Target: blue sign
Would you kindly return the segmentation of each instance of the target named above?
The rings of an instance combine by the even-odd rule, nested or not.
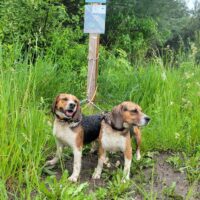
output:
[[[84,0],[88,3],[106,3],[106,0]]]
[[[104,33],[105,31],[105,27],[106,9],[106,5],[85,5],[85,9],[84,24],[84,33]]]

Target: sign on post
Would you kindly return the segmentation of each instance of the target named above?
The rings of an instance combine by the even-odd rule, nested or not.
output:
[[[105,32],[105,26],[106,10],[106,6],[104,5],[85,5],[84,29],[84,33],[96,33],[101,34]]]
[[[84,0],[88,3],[106,3],[106,0]]]
[[[84,33],[89,33],[89,47],[88,62],[88,66],[87,87],[87,98],[89,102],[93,102],[95,99],[97,87],[96,85],[97,83],[98,68],[99,50],[99,44],[100,34],[104,33],[105,31],[105,27],[106,9],[106,5],[102,5],[102,3],[106,3],[106,0],[86,0],[87,3],[92,3],[88,5],[85,5],[84,28]]]

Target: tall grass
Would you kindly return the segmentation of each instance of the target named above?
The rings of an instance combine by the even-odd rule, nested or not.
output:
[[[0,55],[0,167],[0,199],[15,198],[26,199],[30,199],[34,196],[40,198],[44,198],[41,187],[41,177],[42,167],[48,155],[54,148],[54,141],[51,134],[50,118],[50,105],[55,95],[61,92],[69,92],[74,94],[81,98],[85,98],[86,74],[87,74],[85,61],[82,61],[85,55],[85,46],[76,46],[69,50],[67,56],[63,56],[57,61],[54,56],[50,54],[45,57],[39,57],[33,65],[30,61],[30,55],[27,54],[26,58],[21,58],[21,49],[19,45],[6,50],[1,46]],[[131,100],[141,105],[143,109],[152,119],[152,123],[143,130],[143,141],[142,145],[143,151],[152,150],[164,150],[168,149],[175,150],[183,150],[187,153],[192,153],[196,148],[200,141],[199,105],[200,103],[200,68],[194,67],[192,63],[187,63],[179,68],[174,70],[166,69],[160,64],[153,62],[145,67],[134,68],[122,57],[117,58],[102,50],[101,53],[100,71],[98,85],[97,103],[104,109],[110,109],[115,105],[124,100]],[[77,51],[79,55],[77,58]]]
[[[17,45],[14,46],[6,47],[1,46],[0,57],[0,135],[0,192],[0,199],[13,198],[19,197],[23,199],[31,198],[31,193],[33,192],[33,188],[39,187],[41,171],[41,167],[44,163],[47,155],[46,150],[48,150],[48,145],[46,148],[46,142],[51,145],[51,140],[54,144],[53,138],[51,136],[51,119],[49,114],[50,104],[55,96],[60,92],[68,92],[75,93],[75,90],[80,92],[81,84],[81,80],[76,82],[77,73],[79,72],[72,70],[74,66],[68,67],[71,65],[69,61],[66,65],[65,60],[59,63],[52,62],[47,55],[43,60],[40,56],[34,64],[31,63],[31,56],[28,52],[25,58],[21,58],[21,47]]]
[[[0,96],[1,94],[0,107],[1,114],[0,117],[0,132],[1,136],[0,145],[0,155],[1,161],[0,170],[0,174],[2,182],[7,185],[14,195],[20,194],[22,198],[29,195],[34,185],[38,184],[41,162],[44,158],[43,152],[45,144],[48,138],[50,129],[47,125],[47,117],[45,116],[45,112],[39,109],[39,103],[35,96],[34,73],[31,66],[25,67],[24,65],[23,68],[15,69],[11,68],[7,69],[1,69],[0,81],[1,85]],[[5,192],[0,194],[0,195],[4,195]],[[6,198],[2,196],[1,199]]]
[[[118,60],[114,63],[108,59],[107,65],[104,68],[99,79],[99,99],[105,99],[103,102],[107,104],[109,108],[122,101],[127,100],[131,100],[141,105],[144,111],[150,116],[152,120],[149,126],[143,129],[143,148],[147,150],[156,150],[154,149],[164,150],[168,149],[175,150],[185,150],[188,152],[195,150],[200,141],[200,124],[198,121],[198,109],[200,102],[200,68],[194,66],[192,62],[184,63],[179,69],[166,69],[160,64],[150,63],[148,66],[135,69],[126,63],[124,63],[120,60]]]

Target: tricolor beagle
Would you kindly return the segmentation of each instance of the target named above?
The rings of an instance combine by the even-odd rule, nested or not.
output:
[[[106,157],[106,151],[111,151],[113,152],[118,151],[122,151],[124,154],[124,160],[125,162],[124,167],[124,171],[123,180],[129,179],[132,156],[131,135],[130,131],[133,126],[136,139],[137,147],[136,155],[138,160],[140,157],[140,150],[141,136],[139,127],[147,125],[150,120],[150,118],[142,112],[140,106],[132,102],[126,101],[113,108],[112,112],[106,114],[103,119],[101,123],[101,127],[99,137],[99,155],[98,164],[93,175],[93,179],[100,179],[101,174]]]
[[[81,164],[82,150],[84,144],[89,143],[97,139],[100,131],[100,127],[102,116],[100,115],[82,116],[81,111],[79,100],[74,96],[70,94],[64,94],[64,93],[57,96],[54,103],[53,102],[52,111],[55,117],[53,128],[53,133],[56,139],[57,148],[56,155],[53,159],[46,162],[46,165],[55,165],[59,160],[61,156],[63,148],[67,145],[71,147],[73,151],[74,157],[73,172],[69,179],[74,182],[76,182],[79,176],[81,168]]]

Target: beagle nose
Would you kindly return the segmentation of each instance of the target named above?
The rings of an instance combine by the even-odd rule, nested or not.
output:
[[[144,118],[147,123],[150,121],[150,117],[147,116]]]
[[[74,103],[70,103],[69,106],[70,109],[74,109],[75,105]]]

